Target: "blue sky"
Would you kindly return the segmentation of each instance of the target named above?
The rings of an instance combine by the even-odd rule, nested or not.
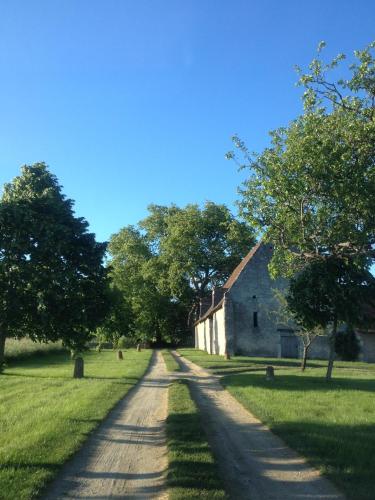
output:
[[[193,202],[202,203],[207,199],[233,206],[237,196],[236,190],[243,176],[223,156],[231,147],[230,137],[237,132],[252,150],[260,150],[268,143],[268,130],[286,124],[301,111],[300,92],[294,85],[296,78],[294,64],[305,65],[313,58],[319,40],[327,41],[327,56],[363,47],[375,38],[375,2],[362,0],[297,1],[291,0],[153,0],[1,0],[0,12],[0,185],[17,175],[22,164],[44,160],[58,177],[67,195],[75,200],[77,214],[86,217],[99,240],[105,240],[124,225],[135,223],[145,215],[148,203],[184,205]]]

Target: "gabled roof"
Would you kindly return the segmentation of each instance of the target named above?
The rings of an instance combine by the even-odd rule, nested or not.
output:
[[[226,282],[223,286],[223,288],[225,288],[229,290],[234,284],[237,280],[243,270],[255,254],[260,247],[262,243],[260,242],[253,247],[250,251],[242,260],[234,270]]]
[[[234,270],[222,288],[223,292],[223,296],[221,300],[215,305],[210,307],[205,313],[205,314],[196,321],[195,324],[198,324],[206,319],[223,306],[225,295],[232,287],[236,282],[240,275],[262,244],[262,242],[258,242],[242,260]]]

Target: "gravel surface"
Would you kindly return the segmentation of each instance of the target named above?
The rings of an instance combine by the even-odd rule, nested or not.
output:
[[[167,467],[167,452],[165,430],[165,423],[167,412],[169,378],[160,352],[154,352],[150,366],[145,376],[116,407],[83,446],[79,452],[63,468],[45,496],[44,500],[77,499],[103,499],[115,498],[148,499],[168,499],[165,487],[165,479]]]
[[[216,458],[224,480],[226,489],[231,498],[237,500],[315,500],[319,499],[340,500],[345,499],[328,480],[324,478],[300,456],[290,448],[249,412],[220,385],[218,377],[212,374],[174,352],[174,354],[182,369],[181,377],[191,379],[193,396],[202,414],[202,418],[208,433],[208,438]]]

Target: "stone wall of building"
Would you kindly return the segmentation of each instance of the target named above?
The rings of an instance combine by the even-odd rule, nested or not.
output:
[[[224,314],[224,309],[220,308],[209,317],[195,326],[195,337],[196,339],[195,344],[196,348],[206,351],[211,354],[219,354],[224,355],[225,351],[225,344],[226,340],[225,337]]]
[[[375,362],[375,333],[356,333],[359,340],[361,348],[361,353],[360,351],[359,359],[366,362]]]
[[[281,279],[275,280],[271,279],[268,270],[268,264],[272,255],[272,246],[264,244],[256,251],[248,265],[244,268],[229,291],[228,296],[233,303],[234,329],[233,333],[234,339],[234,353],[255,356],[271,356],[276,357],[280,356],[280,334],[278,330],[278,322],[277,311],[279,306],[273,291],[282,289],[286,287],[287,282]]]

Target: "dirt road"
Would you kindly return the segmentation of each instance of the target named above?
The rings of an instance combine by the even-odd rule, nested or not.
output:
[[[194,397],[201,411],[211,446],[216,456],[227,491],[233,500],[315,500],[319,499],[330,500],[343,500],[343,496],[334,489],[333,485],[307,464],[302,458],[289,448],[257,419],[253,416],[222,387],[217,378],[186,359],[174,353],[182,368],[184,377],[190,379]]]
[[[145,377],[117,407],[92,435],[82,448],[64,468],[45,496],[45,500],[76,499],[107,499],[111,498],[152,499],[167,499],[165,488],[165,477],[167,466],[167,454],[165,432],[165,421],[167,414],[168,375],[160,352],[154,352],[150,367]]]

